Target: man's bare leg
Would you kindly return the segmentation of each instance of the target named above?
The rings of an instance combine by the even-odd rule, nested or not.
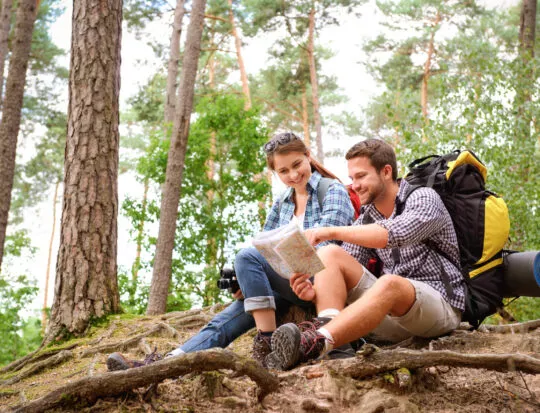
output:
[[[364,295],[346,308],[337,316],[323,327],[331,334],[334,341],[334,346],[338,346],[364,336],[377,327],[388,313],[393,316],[402,316],[406,314],[415,302],[416,294],[414,286],[407,279],[397,275],[382,275],[371,288],[366,291]]]

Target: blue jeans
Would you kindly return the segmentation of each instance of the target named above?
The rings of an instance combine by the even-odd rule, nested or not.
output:
[[[235,260],[235,268],[238,280],[245,299],[235,301],[212,319],[202,330],[179,347],[183,352],[190,352],[217,347],[224,348],[241,335],[256,325],[250,311],[258,309],[266,309],[270,308],[275,309],[278,317],[284,315],[292,304],[308,307],[313,304],[299,299],[290,288],[289,281],[279,276],[270,266],[258,251],[254,248],[248,248],[240,251]]]

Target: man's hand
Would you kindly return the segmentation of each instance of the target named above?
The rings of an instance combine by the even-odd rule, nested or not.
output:
[[[318,228],[314,228],[305,230],[304,234],[310,243],[311,245],[315,246],[323,242],[331,239],[329,232],[329,228],[323,227]]]
[[[237,300],[245,299],[244,298],[243,294],[241,290],[242,289],[239,289],[234,293],[232,294],[233,298]]]
[[[305,301],[314,301],[316,294],[316,292],[310,280],[309,281],[310,275],[304,274],[294,273],[290,280],[290,285],[294,293],[301,299]]]

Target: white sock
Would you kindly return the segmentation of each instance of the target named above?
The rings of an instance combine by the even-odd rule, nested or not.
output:
[[[333,308],[328,308],[319,312],[317,316],[319,317],[323,317],[332,319],[340,313],[340,310]]]
[[[334,340],[331,334],[328,330],[323,327],[322,327],[317,330],[317,331],[322,334],[326,338],[325,342],[325,346],[324,353],[326,353],[330,351],[335,347],[333,347],[334,343]]]
[[[178,355],[186,353],[180,348],[177,348],[166,354],[165,358],[170,357],[176,356]]]

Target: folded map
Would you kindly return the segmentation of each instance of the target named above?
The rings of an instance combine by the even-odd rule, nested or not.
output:
[[[315,249],[309,242],[301,230],[295,222],[291,221],[289,224],[273,230],[259,233],[253,240],[252,243],[268,262],[273,269],[281,276],[289,280],[293,273],[298,273],[314,275],[318,272],[324,269],[324,265],[318,256]]]

